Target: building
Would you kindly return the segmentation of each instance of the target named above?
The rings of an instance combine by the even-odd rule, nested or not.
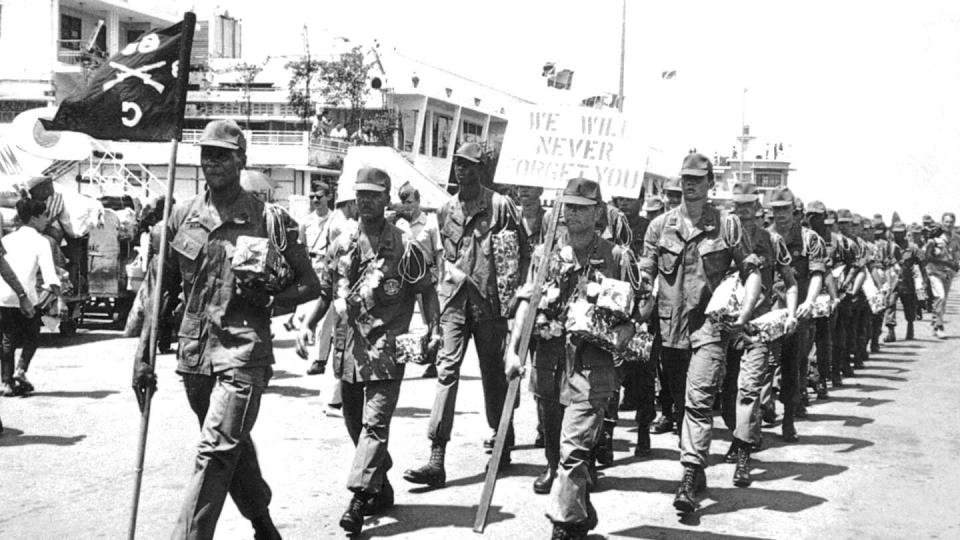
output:
[[[750,126],[744,124],[741,135],[737,139],[739,146],[734,146],[730,156],[713,155],[716,186],[711,193],[711,198],[718,200],[730,200],[733,184],[739,181],[755,183],[762,196],[764,202],[768,199],[772,191],[779,187],[788,187],[789,172],[793,170],[782,143],[765,143],[762,148],[757,142],[757,137],[750,135]]]

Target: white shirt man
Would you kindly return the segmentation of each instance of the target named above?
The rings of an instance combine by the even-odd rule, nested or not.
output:
[[[6,258],[17,277],[23,286],[29,300],[35,305],[39,302],[37,291],[37,269],[41,273],[45,287],[60,286],[60,282],[55,269],[51,248],[48,239],[42,236],[33,226],[25,225],[14,232],[7,235],[2,238],[3,247],[7,253]],[[20,303],[17,295],[5,281],[0,280],[0,306],[19,309]],[[39,221],[44,218],[36,217],[32,220]]]

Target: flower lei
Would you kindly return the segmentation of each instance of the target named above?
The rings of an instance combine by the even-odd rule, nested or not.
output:
[[[562,337],[564,333],[567,313],[566,304],[561,302],[561,284],[573,273],[584,270],[577,259],[572,246],[567,245],[556,251],[552,252],[547,264],[549,264],[544,292],[541,296],[534,328],[534,336],[547,340]],[[576,291],[569,301],[582,297],[596,296],[599,291],[599,284],[589,279],[592,274],[600,274],[587,264],[588,272],[584,272],[579,278]]]

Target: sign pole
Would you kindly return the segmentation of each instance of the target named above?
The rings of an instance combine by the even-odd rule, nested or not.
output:
[[[496,434],[494,448],[487,469],[484,485],[473,528],[474,533],[482,533],[485,527],[497,479],[500,462],[505,449],[506,438],[509,430],[522,376],[516,376],[510,380],[501,416]],[[557,196],[549,223],[543,246],[544,255],[535,275],[533,289],[524,318],[522,322],[518,354],[522,365],[524,364],[528,351],[542,291],[542,287],[549,267],[548,258],[552,252],[556,235],[556,230],[562,208],[561,200],[562,190]]]
[[[168,227],[173,197],[179,140],[182,135],[187,90],[189,78],[189,64],[196,18],[195,13],[187,12],[184,16],[179,54],[178,89],[179,93],[178,108],[178,123],[175,135],[170,142],[170,155],[167,173],[167,181],[160,238],[150,316],[148,355],[148,362],[151,368],[155,368],[160,314],[163,289],[163,276],[165,267],[168,242]],[[153,390],[147,387],[141,414],[133,493],[128,531],[128,540],[134,540],[136,533],[136,526],[143,473]]]

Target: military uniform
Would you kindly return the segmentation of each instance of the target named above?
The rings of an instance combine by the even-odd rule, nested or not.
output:
[[[916,318],[917,300],[917,294],[914,273],[921,265],[922,252],[918,246],[904,236],[901,242],[897,246],[899,250],[899,274],[891,289],[891,293],[887,299],[886,309],[884,313],[884,323],[888,330],[888,341],[895,340],[896,315],[897,301],[902,304],[907,328],[905,336],[908,340],[913,338],[913,324]],[[906,232],[906,227],[901,223],[894,223],[892,227],[893,233]]]
[[[932,324],[937,335],[944,330],[944,314],[947,297],[957,269],[957,260],[952,248],[952,238],[944,233],[927,241],[925,246],[926,262],[926,272],[929,280],[932,296]]]
[[[177,524],[176,537],[211,538],[228,490],[242,516],[252,520],[267,514],[271,491],[262,477],[250,434],[258,414],[261,396],[271,377],[274,360],[270,323],[271,308],[252,305],[236,294],[236,280],[230,263],[239,236],[267,237],[267,227],[264,204],[248,193],[242,191],[231,204],[218,212],[209,201],[209,195],[202,194],[172,210],[168,234],[175,255],[174,264],[182,277],[186,309],[179,330],[178,373],[182,375],[189,403],[201,425],[201,436],[193,476],[188,484],[186,499]],[[297,241],[297,225],[284,213],[288,247],[283,254],[286,259],[306,258],[306,252]]]
[[[361,230],[340,236],[330,248],[331,264],[321,280],[321,297],[328,305],[332,302],[338,281],[344,277],[352,289],[361,278],[360,269],[376,261],[382,261],[380,282],[373,290],[370,305],[351,307],[342,317],[346,322],[338,327],[333,364],[334,375],[339,379],[343,404],[343,418],[356,450],[347,481],[348,489],[370,495],[378,494],[387,482],[387,473],[393,464],[387,448],[390,424],[396,406],[405,366],[397,361],[396,337],[408,332],[417,294],[429,291],[434,283],[427,271],[412,283],[400,273],[401,261],[420,247],[395,226],[386,222],[376,248]]]
[[[835,327],[833,365],[834,379],[838,381],[840,376],[853,376],[852,361],[857,348],[856,335],[856,322],[855,315],[864,301],[862,291],[853,289],[859,274],[865,272],[863,259],[860,244],[853,238],[844,233],[841,226],[840,240],[837,244],[842,244],[839,260],[843,262],[844,268],[843,275],[839,278],[838,289],[841,296],[836,313],[838,322]],[[841,209],[837,211],[837,224],[853,224],[853,215],[849,210]]]

